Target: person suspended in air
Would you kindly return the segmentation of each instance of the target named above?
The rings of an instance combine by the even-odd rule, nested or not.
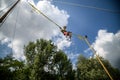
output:
[[[70,39],[71,41],[72,33],[72,32],[66,30],[66,26],[65,25],[62,29],[60,26],[61,31],[64,35],[65,37]]]

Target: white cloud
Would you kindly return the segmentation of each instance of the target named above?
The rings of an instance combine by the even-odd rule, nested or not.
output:
[[[67,53],[68,59],[70,59],[71,60],[73,65],[73,69],[76,69],[76,65],[77,59],[80,54],[78,53]]]
[[[6,12],[9,8],[11,5],[12,4],[16,2],[18,0],[0,0],[0,16],[2,16],[2,14]]]
[[[93,42],[94,48],[98,53],[99,55],[110,61],[111,64],[115,67],[119,68],[120,70],[120,63],[119,65],[120,57],[120,31],[114,34],[114,33],[107,32],[106,30],[99,30],[98,33],[98,37],[97,35],[96,39],[94,43]]]
[[[14,54],[13,54],[15,58],[20,59],[25,59],[24,55],[23,54],[23,46],[27,44],[28,44],[29,41],[35,41],[37,39],[43,38],[48,40],[51,39],[56,36],[60,35],[62,38],[63,36],[63,34],[62,36],[58,27],[47,19],[42,15],[41,14],[37,14],[30,6],[30,5],[27,4],[25,0],[23,1],[21,1],[11,13],[5,22],[2,26],[0,35],[4,35],[5,36],[10,40],[12,40],[12,44],[11,44],[8,46],[14,49],[13,50]],[[47,1],[40,1],[37,3],[37,7],[44,13],[54,21],[61,26],[67,25],[69,16],[66,11],[58,9],[57,7],[51,4],[51,2]],[[59,39],[58,37],[57,41],[58,47],[62,48],[61,49],[65,47],[69,47],[71,42],[66,41],[66,38]],[[0,36],[0,39],[4,38],[2,37]],[[15,35],[14,33],[15,31]],[[13,44],[13,47],[12,46]]]
[[[54,42],[56,46],[57,44],[58,49],[62,49],[61,50],[65,49],[65,48],[70,46],[72,42],[68,40],[66,40],[68,39],[64,36],[59,35],[62,37],[57,37],[57,38]]]
[[[85,53],[86,57],[91,58],[94,56],[93,53],[89,47],[88,49],[84,50],[84,55]]]
[[[9,46],[11,41],[9,40],[10,39],[5,36],[0,32],[0,58],[3,57],[5,57],[8,53],[9,55],[9,51],[11,51],[10,47]]]
[[[3,45],[4,43],[5,42],[9,40],[6,38],[8,37],[4,36],[4,34],[0,32],[0,41]]]
[[[59,10],[57,6],[51,5],[51,2],[46,0],[42,0],[44,1],[40,1],[37,3],[37,7],[50,18],[54,21],[56,21],[56,23],[57,23],[61,26],[65,26],[68,22],[68,20],[66,20],[70,17],[69,16],[66,11],[62,10]],[[64,21],[64,25],[63,23]],[[59,20],[56,20],[57,19]]]
[[[75,53],[69,53],[67,54],[69,59],[71,59],[71,60],[76,62],[78,60],[76,58],[81,54],[77,53],[79,54]]]

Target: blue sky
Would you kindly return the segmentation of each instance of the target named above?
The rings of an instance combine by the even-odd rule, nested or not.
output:
[[[120,12],[119,14],[117,13],[113,13],[105,11],[89,8],[82,7],[69,5],[58,2],[54,2],[54,0],[53,0],[53,4],[57,6],[61,9],[63,9],[67,11],[70,16],[70,18],[68,20],[68,26],[67,24],[68,30],[69,30],[73,32],[74,33],[84,35],[88,35],[89,40],[92,45],[93,41],[94,43],[96,36],[97,38],[98,32],[100,29],[108,30],[106,31],[114,33],[118,32],[119,29],[120,31]],[[94,6],[100,8],[107,9],[115,11],[119,11],[120,9],[120,7],[117,5],[120,5],[120,1],[118,0],[119,1],[111,0],[60,0],[58,1],[65,2],[74,3],[87,6]],[[75,53],[82,54],[87,57],[93,56],[92,55],[92,53],[90,51],[86,53],[84,52],[88,47],[84,41],[80,41],[77,37],[73,35],[73,38],[72,39],[74,43],[75,44],[68,48],[69,51],[73,51],[74,53],[75,55]],[[77,61],[76,60],[74,57],[73,62]],[[77,59],[77,56],[76,57]]]
[[[116,34],[120,29],[120,1],[118,0],[52,0],[52,2],[51,3],[56,6],[61,10],[65,10],[71,16],[68,19],[67,29],[70,31],[71,31],[76,34],[85,35],[87,35],[89,40],[91,44],[95,43],[96,39],[96,38],[98,35],[99,30],[105,30],[108,32],[106,33],[111,33]],[[75,54],[82,54],[87,57],[93,56],[90,50],[87,50],[88,48],[87,44],[83,41],[78,39],[75,35],[73,35],[72,40],[73,43],[72,44],[70,47],[64,49],[68,54],[70,53],[74,53],[71,55],[76,55],[72,60],[73,63],[75,63],[78,56],[78,55]],[[114,12],[112,12],[101,10],[91,8],[81,7],[81,5],[86,6],[90,6],[94,7],[101,8],[113,11]],[[73,4],[80,5],[80,6],[69,5],[69,4]],[[35,0],[36,4],[38,1],[39,0]],[[112,59],[110,58],[106,58],[107,60]],[[65,2],[69,3],[67,4],[63,3]],[[86,51],[88,52],[85,52]]]
[[[63,26],[67,23],[67,29],[68,31],[72,31],[73,33],[83,35],[87,35],[89,40],[92,45],[94,44],[94,48],[100,53],[99,55],[110,61],[114,66],[118,66],[120,69],[120,65],[116,65],[118,61],[120,58],[119,52],[120,52],[120,8],[120,1],[118,0],[51,0],[51,2],[49,3],[44,3],[48,5],[40,4],[36,7],[38,7],[41,11],[46,12],[47,15],[48,13],[49,18],[55,21],[59,24]],[[23,56],[22,54],[18,54],[18,53],[22,52],[22,46],[29,42],[26,41],[28,40],[33,41],[39,38],[50,39],[52,38],[50,37],[58,36],[60,31],[58,29],[54,24],[49,22],[46,18],[41,15],[37,15],[31,7],[27,4],[23,2],[21,4],[17,6],[17,7],[8,18],[3,26],[2,26],[0,34],[1,35],[5,38],[7,38],[6,40],[2,41],[3,38],[0,37],[1,42],[0,47],[0,52],[5,52],[0,55],[5,57],[4,53],[11,51],[10,49],[11,47],[9,46],[13,45],[13,50],[15,54],[14,54],[16,58]],[[72,42],[67,42],[65,38],[62,34],[62,39],[56,39],[55,43],[59,45],[66,53],[73,63],[75,65],[77,58],[79,54],[83,54],[84,56],[89,57],[93,55],[84,41],[77,38],[77,36],[73,35],[72,40]],[[77,5],[89,6],[106,9],[114,11],[119,11],[119,13],[114,13],[106,11],[90,8],[83,7],[70,5],[59,2],[64,2],[73,3]],[[17,20],[15,36],[12,42],[12,44],[8,44],[10,43],[9,37],[11,40],[15,26],[16,14],[19,9],[18,17],[19,19]],[[3,2],[1,3],[7,3],[4,5],[8,5],[8,4],[7,0],[2,0]],[[39,0],[34,0],[36,5],[38,4]],[[45,6],[39,8],[39,6],[40,5]],[[58,13],[53,13],[55,11]],[[112,54],[113,52],[114,50],[114,55]],[[51,5],[52,5],[52,9],[51,10]],[[43,2],[45,1],[47,0],[43,0]],[[9,26],[11,27],[9,30]],[[45,26],[49,26],[49,28],[47,27]],[[9,34],[7,33],[12,32]],[[54,4],[55,7],[53,7]],[[5,50],[2,49],[5,48]],[[69,14],[69,19],[68,17]],[[13,21],[10,20],[12,19]]]
[[[100,29],[104,29],[108,31],[109,32],[111,32],[116,33],[119,29],[120,31],[120,13],[119,14],[117,13],[113,13],[105,11],[89,8],[82,7],[76,6],[65,4],[58,2],[54,2],[54,0],[53,1],[52,3],[57,6],[61,9],[63,9],[67,11],[70,16],[69,21],[67,26],[68,30],[69,30],[77,34],[86,35],[88,35],[88,37],[91,43],[93,43],[94,42],[98,32]],[[58,1],[65,2],[74,3],[87,6],[94,6],[100,8],[107,9],[115,11],[119,11],[120,12],[120,1],[118,0],[55,0]],[[79,53],[83,53],[83,52],[88,46],[82,41],[81,41],[73,35],[73,39],[71,40],[73,40],[75,44],[74,45],[75,48],[77,48],[77,50]]]

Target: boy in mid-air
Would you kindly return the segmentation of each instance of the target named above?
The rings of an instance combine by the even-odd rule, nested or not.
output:
[[[72,32],[66,30],[66,26],[65,25],[62,29],[60,26],[61,31],[66,37],[67,39],[68,37],[71,41],[72,33]]]

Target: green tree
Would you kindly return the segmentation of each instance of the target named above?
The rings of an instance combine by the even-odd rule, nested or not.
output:
[[[57,47],[53,45],[51,41],[47,41],[47,40],[40,39],[35,42],[31,42],[26,46],[25,47],[25,55],[27,59],[27,64],[28,66],[29,64],[31,73],[30,78],[32,80],[74,80],[74,73],[72,67],[72,65],[70,61],[65,54],[65,53],[60,50],[57,50]]]
[[[68,60],[66,55],[61,51],[58,51],[56,55],[55,54],[53,58],[55,58],[53,60],[54,68],[56,68],[56,72],[58,77],[59,77],[60,80],[74,80],[74,72],[72,68],[72,64],[71,64],[70,60]]]
[[[2,58],[0,60],[0,79],[3,80],[12,80],[12,76],[13,77],[11,72],[9,68],[9,64],[6,62],[8,61]]]
[[[89,80],[87,79],[92,80],[109,80],[109,77],[108,76],[100,64],[97,60],[96,58],[90,58],[90,59],[83,57],[85,56],[80,55],[78,58],[77,65],[77,79],[80,80]],[[108,70],[113,78],[113,79],[117,80],[120,79],[119,74],[120,76],[120,71],[117,69],[113,68],[107,60],[104,60],[101,56],[100,58],[105,66]]]
[[[24,76],[26,76],[23,74],[24,68],[23,70],[24,64],[22,61],[19,61],[13,58],[12,56],[8,55],[4,58],[1,58],[0,61],[0,74],[1,80],[26,80]]]

